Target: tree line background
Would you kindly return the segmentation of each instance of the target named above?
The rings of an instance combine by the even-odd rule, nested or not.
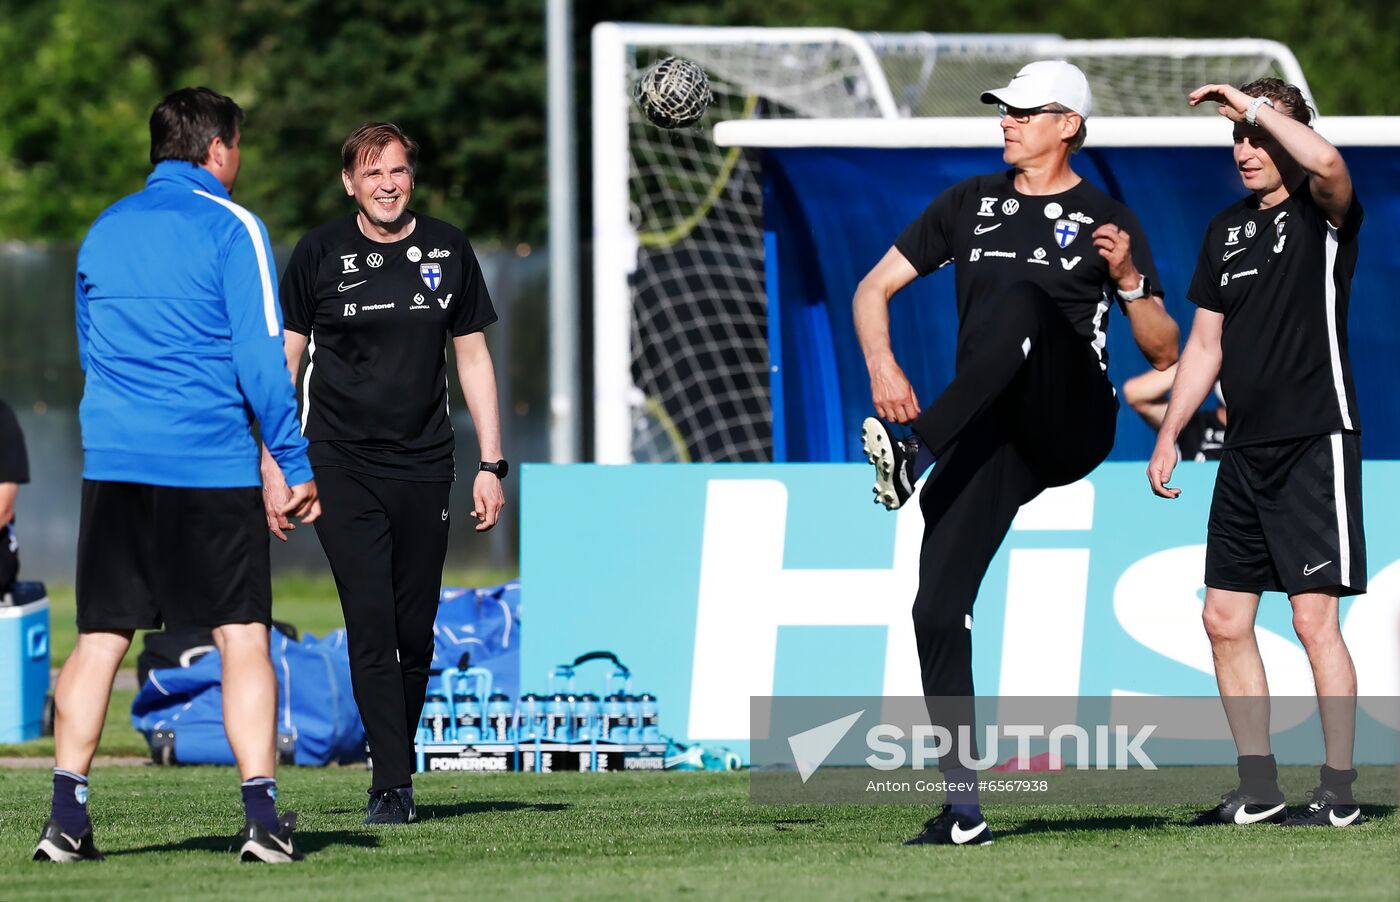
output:
[[[202,83],[234,97],[247,111],[238,199],[264,218],[276,242],[293,242],[306,229],[349,210],[337,177],[339,144],[352,128],[370,119],[394,119],[419,139],[423,147],[414,207],[459,225],[479,244],[541,243],[547,233],[544,0],[223,0],[0,0],[0,58],[8,64],[0,97],[0,239],[34,242],[79,240],[96,214],[117,197],[139,189],[148,171],[148,113],[165,93],[180,86]],[[1050,32],[1073,38],[1148,36],[1273,38],[1294,49],[1324,114],[1400,114],[1400,5],[1389,0],[1267,0],[1250,4],[1248,15],[1217,0],[1180,0],[1164,4],[1105,3],[1101,0],[945,0],[937,4],[890,0],[730,0],[673,3],[627,0],[579,0],[574,8],[581,168],[588,164],[588,33],[594,22],[610,20],[726,25],[833,25],[865,30],[955,32]]]

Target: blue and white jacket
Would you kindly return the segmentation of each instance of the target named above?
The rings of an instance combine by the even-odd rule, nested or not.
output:
[[[199,488],[260,486],[259,450],[250,427],[256,417],[264,441],[291,486],[313,478],[297,417],[295,394],[285,359],[274,262],[266,229],[258,217],[229,200],[229,193],[208,170],[185,162],[165,160],[156,166],[143,191],[123,198],[99,215],[79,250],[76,283],[76,323],[80,360],[87,379],[80,409],[85,479]]]

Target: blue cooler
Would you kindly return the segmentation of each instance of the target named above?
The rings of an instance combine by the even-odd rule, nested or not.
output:
[[[38,738],[41,734],[44,709],[50,681],[49,605],[44,584],[37,582],[19,582],[11,595],[12,604],[0,605],[0,685],[6,688],[0,692],[0,743],[20,742]]]

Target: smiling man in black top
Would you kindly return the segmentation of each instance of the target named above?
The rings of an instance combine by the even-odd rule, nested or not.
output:
[[[1240,786],[1194,822],[1351,826],[1363,820],[1351,791],[1357,677],[1339,626],[1339,596],[1364,593],[1367,579],[1361,506],[1360,429],[1347,345],[1347,311],[1363,213],[1339,151],[1310,128],[1312,112],[1298,88],[1268,77],[1245,86],[1207,85],[1190,94],[1190,103],[1213,102],[1234,124],[1234,159],[1249,196],[1216,215],[1207,230],[1189,292],[1198,308],[1148,471],[1153,491],[1171,499],[1180,491],[1167,486],[1176,462],[1176,437],[1218,376],[1230,405],[1230,425],[1210,511],[1206,554],[1204,623],[1212,645],[1218,684],[1239,755]],[[1254,630],[1261,591],[1287,592],[1295,629],[1310,659],[1327,750],[1319,785],[1306,809],[1288,818],[1270,749],[1268,685]]]
[[[1045,489],[1082,479],[1106,457],[1114,441],[1118,401],[1106,374],[1105,334],[1115,301],[1126,311],[1135,340],[1155,368],[1175,363],[1179,331],[1163,306],[1147,239],[1134,213],[1072,171],[1069,156],[1083,144],[1093,99],[1083,72],[1065,61],[1041,61],[1025,66],[1006,88],[984,93],[983,102],[998,104],[1008,170],[965,180],[943,190],[861,282],[854,297],[855,325],[869,370],[874,406],[882,419],[913,424],[914,438],[897,440],[877,418],[866,419],[861,438],[876,472],[875,499],[894,509],[910,498],[917,476],[937,461],[919,499],[925,523],[914,617],[923,686],[935,723],[951,730],[971,724],[972,673],[971,614],[979,586],[1018,509]],[[950,263],[955,265],[959,327],[954,380],[925,410],[890,350],[888,303],[903,286]],[[992,840],[974,792],[954,797],[910,844],[981,844]],[[976,784],[955,746],[939,763],[951,782]]]
[[[446,339],[453,341],[459,379],[480,447],[482,463],[474,472],[472,513],[481,532],[496,524],[504,501],[500,483],[508,471],[502,455],[494,369],[482,330],[497,319],[475,253],[460,229],[409,210],[419,148],[392,123],[369,123],[348,136],[342,151],[344,188],[359,210],[310,232],[295,248],[282,282],[288,365],[294,375],[309,340],[311,355],[304,382],[303,428],[325,511],[315,527],[335,577],[346,622],[354,692],[365,726],[374,766],[366,823],[404,823],[416,819],[411,785],[414,737],[425,698],[449,524],[448,499],[454,475],[454,437],[448,414]],[[269,525],[280,539],[290,524],[275,513],[283,489],[274,462],[264,456]]]

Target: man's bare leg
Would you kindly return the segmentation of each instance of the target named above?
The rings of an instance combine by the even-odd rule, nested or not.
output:
[[[1265,670],[1255,635],[1255,621],[1260,598],[1258,594],[1225,590],[1207,587],[1203,617],[1204,625],[1211,642],[1218,686],[1227,718],[1240,756],[1265,756],[1270,754],[1269,724],[1270,714],[1269,692]]]
[[[276,742],[277,685],[269,654],[269,632],[265,625],[258,623],[226,624],[213,629],[213,635],[222,659],[223,712],[226,732],[243,781],[258,777],[271,778],[275,775]]]
[[[93,841],[88,810],[88,774],[102,734],[114,678],[131,642],[133,630],[80,632],[75,647],[62,667],[54,691],[54,715],[55,761],[51,812],[33,856],[36,861],[75,862],[102,858]]]
[[[83,776],[87,775],[96,752],[104,725],[115,675],[131,643],[133,630],[97,631],[80,633],[74,648],[61,669],[54,691],[55,718],[54,729],[56,768]]]
[[[1328,766],[1339,771],[1348,771],[1352,768],[1354,743],[1357,678],[1353,662],[1342,636],[1339,621],[1339,597],[1323,593],[1304,593],[1290,597],[1294,612],[1293,626],[1307,653],[1312,670],[1319,704],[1326,751],[1325,760]]]

